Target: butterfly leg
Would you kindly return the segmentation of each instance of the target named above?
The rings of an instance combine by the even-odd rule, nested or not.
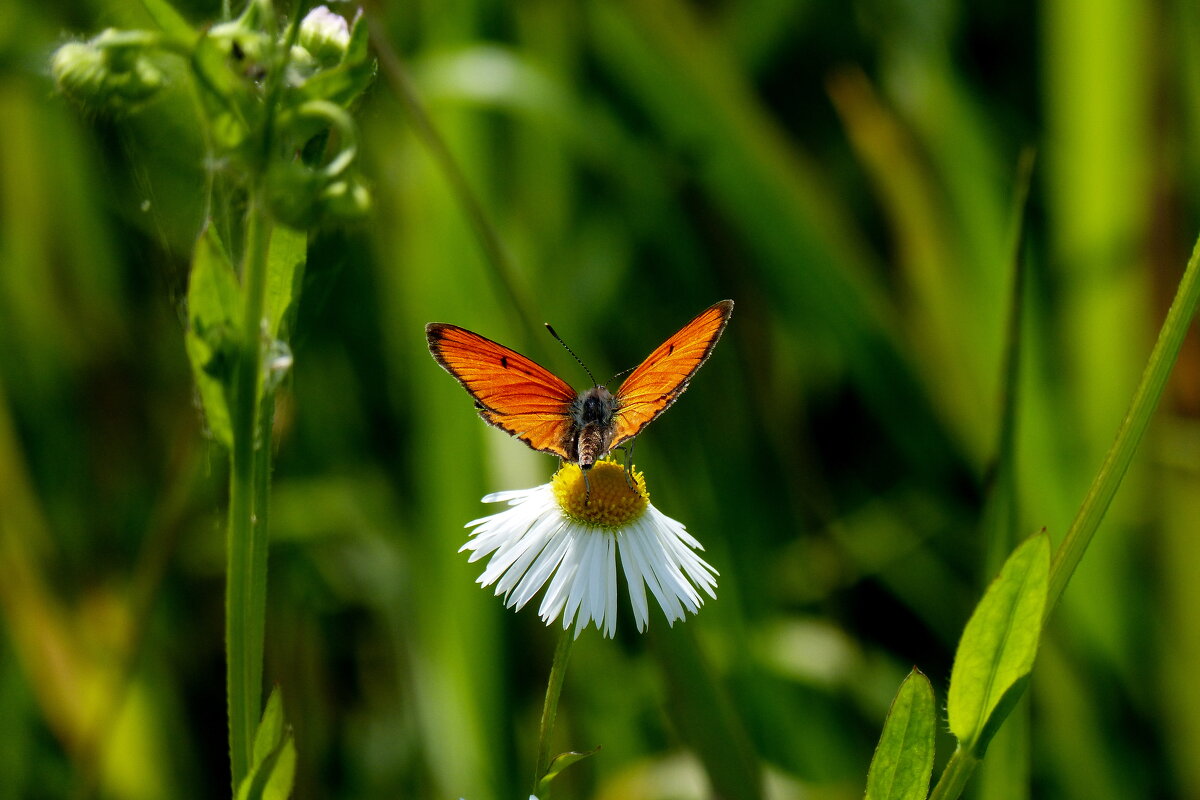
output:
[[[614,449],[619,449],[623,452],[624,456],[625,475],[628,487],[632,490],[636,488],[635,484],[632,477],[633,452],[636,442],[636,438],[629,439],[629,445],[622,445]]]

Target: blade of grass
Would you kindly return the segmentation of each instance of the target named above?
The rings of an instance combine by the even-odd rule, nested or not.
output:
[[[1015,546],[1020,523],[1015,470],[1016,414],[1021,360],[1023,295],[1026,278],[1024,223],[1035,155],[1033,149],[1026,149],[1019,160],[1011,213],[1011,269],[1013,273],[1001,382],[1002,394],[995,457],[986,477],[986,499],[980,527],[988,550],[985,560],[985,575],[995,574],[1000,568],[1005,554]],[[1021,800],[1029,795],[1030,739],[1029,701],[1022,700],[1010,715],[1005,725],[989,747],[990,756],[980,770],[979,793],[981,800]]]
[[[1184,338],[1200,304],[1200,239],[1198,239],[1128,411],[1100,470],[1096,476],[1066,536],[1054,553],[1043,619],[1048,618],[1083,556],[1118,488],[1162,394]],[[952,800],[959,796],[980,759],[961,746],[952,756],[931,796],[931,800]],[[1003,723],[1006,713],[1002,708],[988,724],[993,730]]]
[[[1174,299],[1128,410],[1101,467],[1065,537],[1056,550],[1052,566],[1050,588],[1046,611],[1049,616],[1086,551],[1126,472],[1157,406],[1188,330],[1200,304],[1200,239],[1194,248]]]

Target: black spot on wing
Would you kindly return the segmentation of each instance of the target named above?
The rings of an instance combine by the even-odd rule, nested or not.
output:
[[[500,364],[502,368],[507,369],[508,367],[507,356],[502,355],[500,359]]]

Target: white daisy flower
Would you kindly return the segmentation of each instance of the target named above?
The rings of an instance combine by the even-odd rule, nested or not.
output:
[[[527,490],[498,492],[485,496],[482,502],[507,502],[509,509],[470,522],[464,527],[473,528],[470,539],[459,551],[472,551],[469,562],[491,556],[477,582],[486,587],[495,584],[495,595],[504,595],[506,606],[519,610],[547,585],[538,613],[548,625],[561,616],[564,630],[576,623],[575,638],[592,622],[609,637],[614,636],[617,613],[617,562],[619,554],[638,631],[644,631],[649,619],[646,586],[657,600],[670,624],[698,611],[703,602],[699,588],[715,599],[716,570],[696,553],[704,547],[687,532],[683,524],[661,513],[650,502],[642,472],[633,473],[635,487],[630,487],[623,467],[611,461],[597,462],[586,477],[576,464],[565,464],[549,483]]]

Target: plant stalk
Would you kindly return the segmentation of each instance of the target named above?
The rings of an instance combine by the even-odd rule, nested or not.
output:
[[[227,693],[232,783],[235,795],[251,764],[254,737],[261,711],[262,668],[267,562],[266,487],[269,476],[270,426],[260,425],[259,391],[262,384],[262,322],[272,221],[262,202],[261,191],[252,191],[249,199],[242,277],[244,296],[243,318],[230,407],[233,442],[231,457],[230,494],[227,547],[226,639],[227,657]]]
[[[960,797],[969,779],[981,761],[959,746],[951,756],[931,794],[928,800],[955,800]]]
[[[539,784],[549,768],[551,760],[551,740],[556,718],[558,702],[561,692],[570,651],[574,638],[572,631],[569,628],[562,630],[555,651],[551,668],[539,730],[539,741],[531,794],[536,795],[539,790]],[[544,796],[540,800],[547,800]]]
[[[1158,404],[1200,300],[1200,239],[1194,247],[1176,294],[1130,405],[1104,461],[1067,533],[1054,554],[1044,618],[1049,617],[1088,547],[1122,480]]]

